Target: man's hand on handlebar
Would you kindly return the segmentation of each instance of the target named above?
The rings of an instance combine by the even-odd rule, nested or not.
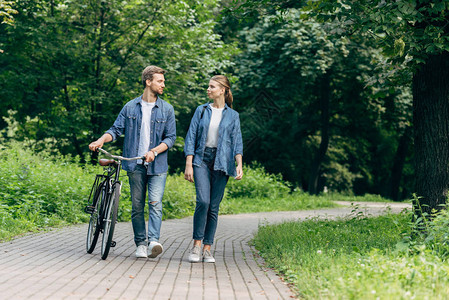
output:
[[[145,153],[144,158],[145,156],[145,161],[148,163],[153,162],[155,158],[155,155],[153,151],[147,151],[149,152]]]
[[[89,143],[89,148],[91,151],[95,151],[99,148],[103,148],[101,147],[105,144],[103,142],[96,140],[98,141],[95,141],[90,144]]]

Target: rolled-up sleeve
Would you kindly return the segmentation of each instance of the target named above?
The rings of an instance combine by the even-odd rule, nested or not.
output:
[[[170,148],[172,148],[175,142],[176,138],[176,125],[174,109],[175,108],[171,107],[170,108],[167,114],[167,125],[165,128],[164,137],[162,141],[161,142],[166,144],[170,150]]]
[[[125,119],[126,121],[125,114],[126,107],[127,106],[123,107],[111,128],[106,131],[106,133],[110,134],[112,137],[113,141],[114,141],[124,133],[125,127]]]
[[[199,118],[201,106],[196,109],[196,110],[192,119],[190,123],[189,129],[186,136],[185,141],[184,151],[185,155],[186,156],[195,154],[195,147],[196,141],[197,129],[199,122]]]

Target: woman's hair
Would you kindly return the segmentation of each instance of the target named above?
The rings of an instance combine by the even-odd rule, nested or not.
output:
[[[225,92],[224,97],[225,95],[225,101],[227,105],[232,109],[233,97],[232,93],[230,89],[230,83],[227,77],[223,75],[215,75],[210,79],[218,83],[225,88]]]

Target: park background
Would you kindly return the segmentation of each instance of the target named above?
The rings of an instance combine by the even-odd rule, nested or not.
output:
[[[165,217],[181,217],[193,213],[194,188],[182,180],[184,138],[195,107],[207,101],[206,90],[209,78],[216,74],[225,74],[231,79],[235,108],[240,114],[244,146],[245,179],[240,184],[231,181],[222,212],[231,213],[264,210],[288,210],[331,206],[334,199],[379,200],[385,198],[396,201],[414,199],[416,218],[404,214],[381,221],[362,221],[358,226],[368,228],[366,222],[381,222],[371,228],[387,234],[386,224],[394,225],[387,243],[341,246],[341,253],[334,248],[312,249],[308,253],[327,251],[333,256],[343,254],[345,264],[365,251],[372,263],[385,259],[375,249],[386,255],[390,271],[399,266],[389,263],[410,256],[416,269],[425,264],[412,255],[428,255],[436,270],[422,270],[437,273],[426,286],[435,293],[447,279],[443,268],[448,238],[443,223],[427,223],[433,209],[440,210],[446,201],[448,186],[449,134],[448,1],[349,1],[235,0],[177,1],[25,0],[1,1],[0,49],[0,125],[2,238],[9,238],[22,232],[60,224],[83,222],[87,218],[81,212],[94,173],[99,170],[92,165],[97,159],[86,146],[111,126],[122,106],[142,93],[140,73],[150,63],[166,69],[166,88],[162,97],[175,107],[178,139],[169,154],[170,174],[165,201]],[[403,275],[407,283],[397,285],[399,295],[416,296],[415,272]],[[300,281],[299,271],[284,261],[276,268],[290,280]],[[129,219],[129,202],[121,201],[122,220]],[[106,147],[111,152],[120,152],[123,139]],[[354,234],[343,241],[365,240]],[[368,219],[356,214],[352,222]],[[430,226],[438,226],[432,237]],[[298,253],[298,263],[306,254]],[[365,278],[377,278],[366,272]]]

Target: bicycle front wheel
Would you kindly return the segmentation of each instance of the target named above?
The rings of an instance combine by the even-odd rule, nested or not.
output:
[[[102,241],[101,256],[104,261],[107,258],[111,245],[117,217],[119,201],[120,194],[121,190],[121,186],[120,182],[116,182],[113,187],[113,190],[105,213],[104,220],[104,227]]]
[[[94,193],[94,201],[93,199],[94,208],[90,218],[87,235],[86,247],[87,253],[92,253],[96,246],[97,241],[100,233],[100,209],[102,201],[104,201],[105,192],[104,191],[104,182],[99,184],[96,189]]]

